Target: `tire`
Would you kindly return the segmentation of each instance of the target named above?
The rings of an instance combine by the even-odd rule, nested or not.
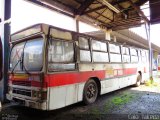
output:
[[[141,84],[142,79],[142,75],[139,73],[138,72],[137,81],[135,85],[135,87],[139,87]]]
[[[83,93],[83,101],[86,105],[94,103],[96,101],[98,94],[99,90],[98,92],[98,87],[97,83],[93,80],[92,79],[88,81],[85,85]]]

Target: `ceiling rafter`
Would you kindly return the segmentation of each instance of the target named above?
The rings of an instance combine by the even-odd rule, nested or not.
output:
[[[103,4],[102,6],[92,9],[89,10],[84,12],[83,14],[85,14],[97,11],[98,10],[100,10],[106,8],[105,4],[104,6]]]
[[[140,8],[136,6],[138,5],[136,5],[130,0],[128,0],[132,7],[141,15],[144,20],[148,23],[150,22],[148,19],[140,9]]]
[[[133,17],[131,18],[125,19],[117,20],[113,22],[109,23],[111,24],[115,24],[116,23],[129,21],[136,20],[140,20],[142,18],[140,17]]]
[[[96,18],[97,19],[101,16],[106,17],[104,18],[108,18],[102,14],[108,9],[106,8],[100,13],[99,14]]]
[[[84,12],[83,14],[92,13],[90,12],[95,12],[95,11],[103,9],[107,7],[106,5],[102,5],[102,6],[89,10]],[[119,4],[127,1],[128,0],[122,0],[120,1],[112,2],[109,4],[113,5],[113,6],[118,4],[118,6],[120,6],[120,9],[125,9],[123,8],[119,5]]]
[[[78,9],[76,13],[76,15],[82,15],[85,10],[96,0],[85,0],[85,3],[84,1]]]
[[[127,0],[117,0],[117,1],[110,3],[113,5],[119,4],[125,2],[129,1]]]
[[[137,3],[134,3],[138,6],[141,6],[147,2],[148,1],[150,0],[141,0]]]
[[[56,0],[56,3],[61,4],[66,7],[67,7],[73,11],[75,11],[75,9],[70,5],[68,5],[64,3],[60,0]]]
[[[100,13],[95,11],[95,13],[99,14],[98,15],[103,17],[109,20],[109,21],[113,21],[113,20],[107,17]]]
[[[97,18],[92,17],[94,16],[87,15],[89,18],[94,19],[96,20],[95,22],[101,23],[101,25],[106,26],[107,26],[106,29],[108,26],[111,27],[111,25],[107,24],[102,21],[97,19],[97,20],[95,19]],[[100,26],[99,23],[98,26]]]
[[[111,27],[109,28],[114,28],[115,27],[123,25],[121,26],[125,25],[128,25],[134,23],[139,23],[137,24],[141,23],[135,20],[131,20],[131,21],[122,22],[116,23],[108,23]]]
[[[114,28],[115,27],[121,25],[128,25],[132,23],[142,23],[136,20],[129,20],[131,21],[122,22],[111,24]]]
[[[77,3],[82,4],[83,2],[79,0],[75,0]]]

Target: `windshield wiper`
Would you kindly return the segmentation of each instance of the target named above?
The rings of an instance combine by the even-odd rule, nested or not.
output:
[[[20,59],[19,59],[13,68],[11,72],[13,75],[14,70],[19,63],[20,62],[21,63],[20,66],[22,65],[22,71],[24,67],[24,69],[27,74],[31,74],[29,72],[24,65],[24,61],[23,63],[24,59],[23,61],[24,57],[24,49],[26,45],[27,41],[24,43],[24,44],[23,48]]]
[[[19,63],[19,62],[23,62],[21,61],[21,57],[17,62],[13,68],[11,72],[12,75],[13,73],[13,72],[16,67]],[[21,54],[21,56],[22,56],[22,55]]]

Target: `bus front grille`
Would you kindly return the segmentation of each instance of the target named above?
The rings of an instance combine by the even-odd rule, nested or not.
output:
[[[15,94],[23,95],[31,97],[31,90],[20,89],[14,88],[13,91],[14,95]]]
[[[13,86],[14,85],[27,86],[31,86],[31,81],[12,81]]]

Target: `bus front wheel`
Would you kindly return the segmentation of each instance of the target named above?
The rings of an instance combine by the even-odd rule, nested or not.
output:
[[[92,79],[88,81],[85,85],[83,95],[83,101],[86,105],[89,104],[94,103],[96,101],[98,94],[98,86],[96,82]]]

